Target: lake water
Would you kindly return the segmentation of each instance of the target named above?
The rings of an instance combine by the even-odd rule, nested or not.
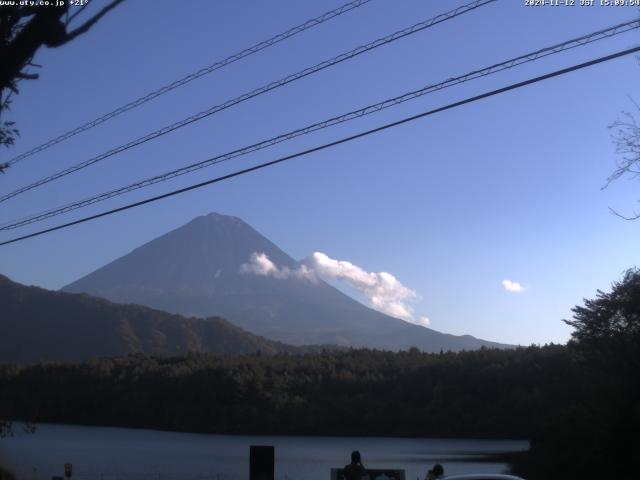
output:
[[[20,480],[50,480],[53,475],[63,476],[63,463],[73,463],[73,480],[97,479],[104,480],[226,480],[249,479],[249,445],[275,445],[276,479],[317,480],[329,480],[331,467],[343,467],[349,460],[350,452],[355,449],[361,452],[364,465],[369,468],[405,468],[407,480],[423,479],[426,471],[436,463],[443,463],[446,474],[479,472],[500,473],[506,469],[506,464],[483,461],[483,456],[527,449],[527,442],[518,440],[472,440],[348,437],[290,437],[209,435],[115,428],[50,425],[39,425],[35,435],[20,434],[12,438],[0,439],[0,464],[10,464]]]

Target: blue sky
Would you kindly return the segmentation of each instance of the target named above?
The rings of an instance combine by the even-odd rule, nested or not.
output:
[[[111,217],[0,248],[0,272],[17,281],[56,289],[199,215],[214,211],[239,216],[296,259],[318,251],[373,272],[388,271],[422,298],[414,307],[418,314],[428,316],[434,330],[520,344],[567,341],[570,331],[560,320],[569,317],[571,307],[610,285],[626,269],[639,263],[640,222],[626,222],[610,214],[608,207],[631,213],[640,194],[638,183],[622,180],[601,191],[616,162],[608,126],[639,97],[640,64],[636,58],[628,57],[439,114],[298,160]],[[522,0],[503,0],[267,94],[0,205],[0,220],[5,222],[243,146],[253,142],[635,17],[637,7],[525,7]],[[177,2],[144,0],[124,3],[77,41],[56,50],[42,50],[33,61],[42,65],[39,81],[23,82],[10,114],[22,132],[14,150],[1,152],[6,159],[188,73],[340,5],[341,1],[207,1]],[[194,82],[84,134],[21,162],[0,179],[1,192],[9,191],[199,111],[362,44],[465,3],[460,1],[376,0],[272,48]],[[38,225],[0,235],[1,240],[69,220],[265,161],[517,81],[639,44],[637,31],[436,93],[372,116],[305,137]],[[526,287],[522,293],[507,292],[501,283],[507,278]]]

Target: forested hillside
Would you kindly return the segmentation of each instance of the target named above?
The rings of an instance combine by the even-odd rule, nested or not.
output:
[[[0,275],[0,361],[11,362],[33,362],[49,360],[82,360],[99,356],[118,356],[139,352],[162,355],[178,355],[194,352],[233,353],[237,354],[258,352],[273,354],[282,351],[305,351],[298,347],[292,347],[251,334],[221,318],[188,318],[133,304],[122,305],[84,294],[75,294],[51,291],[35,287],[23,286]]]

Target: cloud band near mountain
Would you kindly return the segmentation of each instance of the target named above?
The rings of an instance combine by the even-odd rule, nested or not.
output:
[[[301,263],[297,268],[279,267],[273,263],[265,253],[254,252],[251,256],[248,263],[243,264],[239,270],[243,273],[252,274],[280,279],[293,278],[302,279],[315,282],[320,278],[344,281],[366,297],[371,307],[381,312],[400,319],[425,326],[429,324],[429,319],[425,317],[416,318],[410,303],[419,300],[417,293],[404,285],[392,274],[385,272],[369,272],[347,261],[333,259],[321,252],[315,252]]]

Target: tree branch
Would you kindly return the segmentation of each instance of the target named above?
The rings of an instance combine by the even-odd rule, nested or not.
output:
[[[17,76],[17,78],[22,79],[34,80],[39,78],[39,75],[34,73],[26,73],[20,72]]]
[[[623,219],[628,221],[632,221],[640,219],[640,214],[636,214],[635,211],[633,216],[628,217],[621,214],[615,210],[613,208],[609,207],[610,212],[616,216]]]
[[[78,36],[85,33],[96,23],[105,15],[111,10],[124,1],[125,0],[114,0],[102,9],[95,15],[89,19],[83,24],[79,27],[72,31],[67,33],[63,42],[59,44],[61,45],[68,42],[72,40]],[[50,46],[60,46],[58,45],[47,45]]]

